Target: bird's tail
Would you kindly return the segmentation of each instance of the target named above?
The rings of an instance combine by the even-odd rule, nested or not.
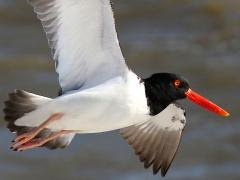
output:
[[[9,98],[5,103],[5,107],[3,111],[4,111],[5,115],[4,119],[6,120],[7,124],[7,128],[12,132],[14,132],[18,134],[16,135],[20,135],[27,132],[32,130],[35,127],[17,126],[15,123],[16,120],[20,118],[26,114],[31,112],[35,110],[40,106],[52,100],[49,98],[37,95],[21,90],[15,90],[14,92],[9,94]],[[42,146],[44,146],[50,149],[63,148],[69,145],[73,138],[75,134],[69,134],[67,135],[63,135],[58,138],[47,143]],[[44,129],[36,138],[46,137],[52,133],[53,132],[49,129]]]

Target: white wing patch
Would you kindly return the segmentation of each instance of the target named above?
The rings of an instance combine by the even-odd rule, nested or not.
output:
[[[166,108],[163,111],[157,115],[153,117],[152,118],[152,124],[153,122],[155,126],[164,130],[182,130],[184,127],[186,122],[185,111],[184,109],[180,107],[175,104],[171,104]]]
[[[112,10],[109,0],[27,0],[33,6],[38,18],[41,20],[44,30],[46,33],[49,45],[52,50],[53,57],[56,62],[56,70],[59,75],[59,81],[63,92],[77,89],[84,86],[85,88],[94,86],[119,75],[123,75],[127,69],[119,45],[116,32]]]
[[[168,107],[159,114],[153,117],[152,120],[145,122],[145,123],[128,127],[121,130],[122,135],[134,149],[136,154],[137,154],[142,162],[144,162],[144,167],[148,168],[152,165],[154,175],[161,169],[161,175],[165,176],[173,160],[179,145],[183,128],[184,128],[186,121],[185,114],[185,110],[179,107],[174,104],[170,104]]]

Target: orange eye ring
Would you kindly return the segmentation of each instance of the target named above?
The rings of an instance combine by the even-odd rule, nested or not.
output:
[[[175,80],[173,84],[174,84],[175,87],[179,87],[181,85],[181,81],[179,80]]]

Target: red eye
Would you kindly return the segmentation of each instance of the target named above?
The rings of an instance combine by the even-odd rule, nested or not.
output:
[[[174,84],[175,87],[179,87],[181,85],[181,81],[179,80],[175,80],[173,84]]]

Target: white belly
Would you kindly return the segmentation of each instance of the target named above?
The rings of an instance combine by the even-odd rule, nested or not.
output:
[[[72,93],[55,99],[46,104],[43,105],[36,110],[30,113],[16,121],[17,125],[29,126],[33,127],[38,126],[46,120],[50,116],[55,113],[63,113],[64,115],[62,118],[50,124],[47,128],[58,130],[74,130],[80,133],[92,133],[108,131],[123,128],[128,126],[146,121],[150,118],[145,93],[144,84],[140,85],[136,77],[124,82],[122,78],[118,78],[96,87],[78,92],[72,92]]]
[[[80,133],[91,133],[104,132],[123,128],[131,125],[140,123],[145,121],[149,119],[147,114],[133,114],[126,109],[122,108],[122,109],[118,108],[116,111],[112,111],[111,108],[102,107],[97,110],[96,109],[92,111],[92,109],[89,113],[91,114],[82,114],[74,113],[65,115],[62,119],[55,123],[49,126],[49,128],[56,129],[75,130],[79,132]],[[114,107],[119,107],[115,103]]]

